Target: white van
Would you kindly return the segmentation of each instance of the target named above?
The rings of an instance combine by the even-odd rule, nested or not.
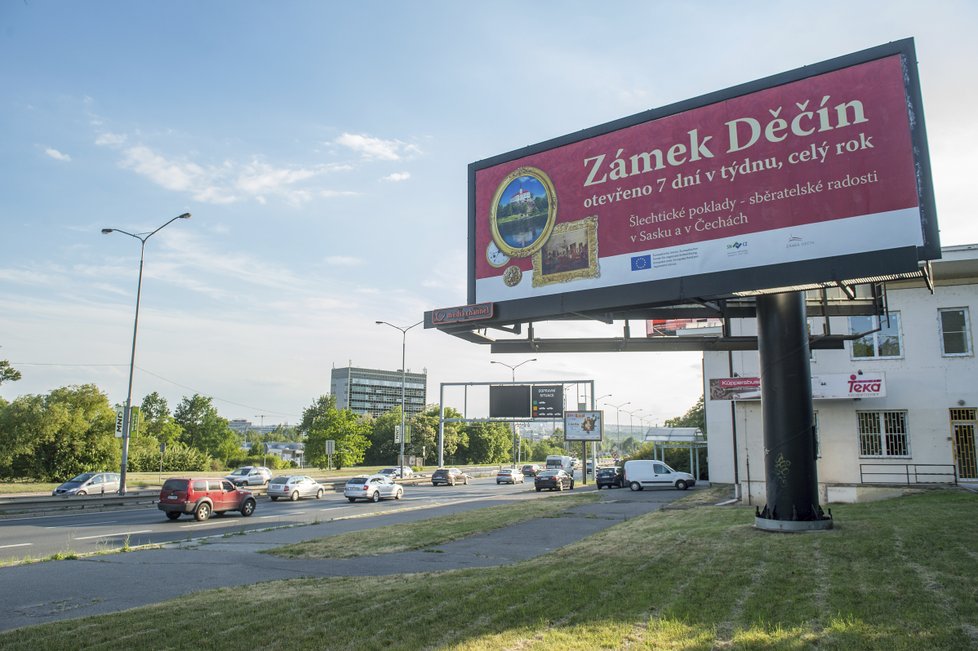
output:
[[[548,455],[546,458],[545,467],[548,469],[561,469],[573,476],[574,467],[573,460],[570,456],[560,455]]]
[[[629,460],[624,463],[624,471],[623,486],[629,486],[634,492],[645,488],[666,487],[684,490],[695,485],[695,479],[691,474],[674,470],[662,461],[654,460]]]

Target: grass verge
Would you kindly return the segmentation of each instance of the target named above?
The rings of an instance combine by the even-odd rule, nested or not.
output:
[[[331,649],[684,649],[957,650],[978,648],[978,551],[978,496],[963,491],[933,491],[882,502],[833,506],[835,529],[809,534],[776,534],[753,529],[753,508],[708,506],[662,511],[628,521],[542,557],[505,567],[403,576],[299,579],[193,594],[166,603],[105,616],[53,623],[0,634],[0,649],[72,648],[127,649],[224,649],[248,638],[250,648]],[[267,637],[255,635],[262,622],[283,622]]]
[[[520,503],[483,508],[473,511],[444,516],[413,523],[391,525],[365,530],[346,533],[289,545],[263,552],[288,558],[348,558],[421,549],[448,542],[468,536],[509,526],[532,519],[557,515],[576,505],[598,501],[601,495],[593,493],[561,496],[555,499],[541,499],[527,500]]]

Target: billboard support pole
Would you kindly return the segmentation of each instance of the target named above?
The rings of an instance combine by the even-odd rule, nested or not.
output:
[[[811,388],[811,370],[804,294],[800,292],[762,295],[757,298],[758,345],[761,371],[761,393],[765,457],[767,505],[756,513],[755,527],[771,531],[806,531],[832,528],[831,514],[826,517],[818,503],[818,488],[815,452],[814,410]]]

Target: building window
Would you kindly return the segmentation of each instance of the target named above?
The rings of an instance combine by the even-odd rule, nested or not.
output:
[[[909,457],[909,444],[905,411],[881,411],[877,412],[857,412],[860,449],[860,457]]]
[[[942,351],[943,356],[958,356],[971,354],[971,342],[969,312],[967,308],[949,308],[939,310],[941,331]]]
[[[900,329],[900,314],[896,312],[891,312],[888,317],[868,316],[849,317],[850,333],[856,334],[868,331],[866,335],[852,342],[851,354],[853,359],[880,358],[897,358],[902,356],[902,343]]]

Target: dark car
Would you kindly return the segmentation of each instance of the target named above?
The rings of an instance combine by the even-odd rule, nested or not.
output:
[[[614,488],[623,488],[623,475],[621,467],[611,467],[609,468],[599,468],[596,475],[596,485],[599,490],[603,487]]]
[[[530,464],[522,465],[522,474],[526,477],[534,477],[541,469],[540,465],[535,463]]]
[[[544,489],[561,491],[574,489],[574,478],[562,469],[548,469],[538,472],[534,479],[535,490],[539,492]]]
[[[469,476],[458,468],[438,468],[431,474],[431,482],[433,486],[441,484],[455,486],[457,483],[468,484]]]
[[[218,478],[170,478],[165,481],[159,496],[158,508],[166,513],[167,517],[172,520],[178,519],[181,514],[192,514],[197,521],[207,520],[212,513],[224,513],[230,511],[238,511],[245,517],[252,515],[256,506],[256,500],[251,491],[235,487],[230,480]]]

